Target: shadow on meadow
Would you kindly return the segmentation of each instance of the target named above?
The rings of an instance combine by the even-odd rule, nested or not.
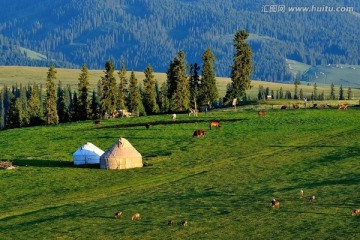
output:
[[[16,159],[12,161],[15,166],[24,167],[47,167],[66,168],[91,168],[96,169],[100,168],[98,164],[90,164],[75,166],[72,161],[52,160],[43,160],[25,159]]]

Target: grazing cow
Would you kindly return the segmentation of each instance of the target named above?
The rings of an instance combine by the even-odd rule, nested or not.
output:
[[[210,124],[210,131],[212,127],[216,127],[218,130],[220,128],[220,124],[219,121],[211,121]]]
[[[281,106],[282,111],[283,110],[287,109],[287,106],[283,105],[284,106]]]
[[[309,196],[309,201],[312,202],[315,200],[315,195],[311,195],[313,196]]]
[[[168,222],[168,226],[173,226],[174,224],[174,220],[170,219]]]
[[[95,123],[93,124],[97,125],[101,125],[101,121],[99,120],[97,120],[93,122]]]
[[[304,197],[304,192],[301,188],[300,192],[300,196],[301,198]]]
[[[188,225],[188,221],[187,220],[183,220],[181,223],[181,226],[185,226],[184,227]]]
[[[262,111],[258,111],[258,115],[261,116],[265,117],[265,111],[260,110]]]
[[[271,205],[274,209],[275,207],[279,208],[280,203],[278,203],[280,202],[274,199],[272,199],[271,204]]]
[[[297,104],[293,104],[293,108],[295,109],[299,109],[299,105]]]
[[[134,213],[136,214],[133,214],[131,219],[134,220],[140,220],[141,218],[140,214],[138,213]]]
[[[145,126],[148,130],[149,129],[151,125],[147,123]]]
[[[115,213],[115,218],[117,218],[121,217],[123,213],[120,211],[119,211]]]
[[[205,137],[206,133],[205,134],[205,130],[201,129],[197,129],[199,130],[195,130],[193,134],[193,137],[197,137],[201,136]]]
[[[353,209],[352,212],[352,216],[359,216],[360,214],[360,209]]]
[[[341,109],[348,110],[348,104],[339,104],[338,107],[338,109]]]

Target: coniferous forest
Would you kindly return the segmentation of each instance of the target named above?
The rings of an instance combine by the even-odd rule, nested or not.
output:
[[[360,65],[360,16],[359,18],[360,2],[353,0],[329,0],[325,1],[295,0],[286,1],[284,11],[277,9],[269,11],[271,6],[276,7],[281,6],[273,1],[231,0],[220,1],[166,0],[127,0],[87,1],[63,0],[55,1],[43,0],[32,2],[21,0],[12,1],[0,0],[1,5],[0,14],[0,65],[48,66],[53,63],[58,67],[80,68],[84,63],[91,69],[102,69],[106,61],[112,59],[116,68],[120,66],[122,60],[126,61],[127,68],[141,72],[149,63],[155,72],[166,72],[170,61],[181,50],[186,53],[188,62],[200,63],[204,49],[211,49],[216,59],[215,69],[218,76],[230,77],[233,49],[231,45],[233,34],[240,29],[245,29],[250,35],[248,41],[253,52],[253,71],[251,78],[268,81],[293,81],[296,76],[290,73],[286,63],[286,58],[310,65],[345,64]],[[290,12],[288,7],[316,7],[324,11],[302,12]],[[325,11],[324,7],[352,7],[352,12]]]

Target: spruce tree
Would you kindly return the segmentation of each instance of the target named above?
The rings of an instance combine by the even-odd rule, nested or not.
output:
[[[156,83],[155,78],[153,72],[152,66],[149,64],[146,68],[144,72],[145,75],[145,79],[143,81],[144,90],[143,91],[143,101],[146,113],[151,114],[153,114],[159,112],[159,108],[157,103],[155,87]]]
[[[4,101],[4,92],[2,91],[0,91],[0,130],[5,128],[5,116]]]
[[[168,97],[167,88],[167,83],[165,82],[163,82],[160,88],[159,95],[159,103],[160,111],[163,113],[167,113],[169,111],[170,107],[170,102]]]
[[[209,48],[203,53],[202,57],[203,63],[202,71],[201,86],[201,91],[200,89],[201,95],[201,105],[207,105],[208,103],[212,103],[217,100],[219,96],[218,91],[216,84],[216,77],[214,67],[214,63],[216,59],[214,55],[210,49]]]
[[[351,98],[352,92],[351,87],[349,87],[347,91],[347,100],[351,100],[352,96]]]
[[[7,115],[7,119],[6,128],[10,129],[15,128],[19,128],[21,125],[21,102],[19,98],[17,98],[14,96],[11,100]]]
[[[49,124],[58,124],[59,120],[57,110],[56,99],[57,101],[56,93],[56,89],[55,85],[56,75],[57,72],[54,66],[55,65],[51,65],[49,69],[47,74],[46,93],[46,104],[45,113],[46,123]]]
[[[335,100],[336,99],[335,92],[334,84],[332,82],[330,92],[330,100]]]
[[[192,102],[192,104],[191,104],[194,109],[198,109],[198,106],[197,106],[200,102],[202,98],[200,90],[201,84],[200,75],[199,70],[200,72],[200,66],[196,63],[192,64],[190,64],[189,69],[190,80],[189,81],[190,87],[189,85],[190,95],[190,102]]]
[[[190,100],[189,80],[186,71],[185,53],[180,50],[174,60],[170,65],[167,75],[168,90],[168,94],[170,101],[170,110],[175,112],[189,110]]]
[[[245,91],[251,87],[251,83],[250,76],[253,72],[252,67],[252,51],[250,47],[246,41],[249,35],[245,30],[241,30],[236,32],[234,39],[234,43],[233,44],[235,49],[235,53],[233,59],[233,64],[231,68],[231,84],[227,92],[225,97],[228,102],[235,98],[241,97],[245,95]]]
[[[340,85],[339,94],[339,100],[344,100],[345,98],[344,97],[344,93],[342,84]]]
[[[318,98],[317,85],[318,84],[314,83],[313,98],[311,99],[315,100],[318,100]]]
[[[40,125],[43,124],[43,117],[42,104],[40,100],[40,96],[41,92],[39,88],[39,86],[34,84],[31,88],[30,92],[30,96],[27,105],[27,109],[29,120],[29,125],[34,126]]]
[[[78,79],[79,80],[78,87],[78,99],[79,107],[78,111],[79,120],[85,120],[89,118],[90,112],[90,101],[88,91],[89,93],[89,85],[90,87],[89,79],[89,75],[88,70],[86,64],[82,64],[81,72]]]
[[[91,115],[92,119],[98,119],[100,117],[99,106],[98,94],[97,93],[94,89],[93,91],[91,101]]]
[[[72,105],[71,114],[71,120],[73,121],[77,121],[82,120],[80,114],[81,110],[80,109],[80,101],[78,97],[77,98],[77,94],[75,91],[73,94],[72,104],[74,105]]]
[[[135,75],[134,71],[132,71],[130,76],[129,85],[129,93],[128,104],[128,108],[130,112],[135,113],[141,115],[145,115],[145,111],[144,107],[142,103],[140,92],[139,93],[138,81]]]
[[[71,115],[69,102],[68,97],[68,91],[69,90],[60,88],[60,89],[58,92],[58,108],[59,122],[62,123],[69,122],[71,119]]]
[[[127,74],[126,67],[124,61],[121,61],[121,65],[120,69],[118,73],[120,79],[118,87],[117,107],[117,108],[122,109],[127,109],[126,106],[126,101],[128,94],[127,89],[128,81],[126,77],[126,72]]]
[[[114,71],[115,71],[113,62],[110,60],[108,60],[105,65],[105,76],[101,77],[100,88],[100,105],[102,118],[108,118],[116,111],[117,97],[116,84],[116,80],[114,76]]]

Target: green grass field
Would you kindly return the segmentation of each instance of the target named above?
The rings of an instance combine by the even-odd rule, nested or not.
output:
[[[21,84],[25,85],[34,83],[41,84],[45,89],[46,83],[46,79],[48,68],[42,67],[0,66],[0,90],[5,85],[9,86],[17,84]],[[269,87],[270,90],[274,90],[275,93],[282,88],[284,93],[290,90],[294,95],[294,84],[278,83],[259,81],[254,80],[251,82],[252,88],[246,91],[247,95],[252,99],[257,98],[260,84],[265,88]],[[80,69],[71,69],[57,68],[57,85],[60,80],[63,86],[65,86],[69,84],[74,90],[77,89],[78,79],[80,73]],[[104,74],[104,70],[89,70],[90,79],[89,80],[91,89],[96,89],[98,82]],[[217,86],[220,97],[224,97],[226,92],[226,85],[231,82],[230,78],[217,77]],[[298,87],[303,90],[305,96],[310,97],[314,89],[313,85],[307,85],[303,84]],[[330,94],[330,83],[327,85],[318,86],[317,90],[320,95],[323,91],[327,98]],[[154,73],[155,79],[157,79],[160,84],[166,80],[166,73]],[[352,91],[353,99],[360,99],[360,88],[353,88]],[[145,77],[144,72],[135,72],[135,74],[140,85]],[[338,95],[339,89],[339,85],[335,85],[335,94]],[[131,73],[129,70],[127,73],[129,78]],[[118,81],[117,69],[115,76]],[[345,95],[348,88],[344,88]]]
[[[0,239],[205,239],[360,239],[359,227],[360,217],[351,216],[351,209],[360,207],[360,110],[353,107],[348,110],[327,109],[267,110],[266,117],[258,117],[256,111],[238,108],[236,113],[232,110],[211,111],[207,114],[201,113],[197,118],[178,114],[177,124],[173,124],[169,115],[106,120],[100,128],[90,121],[49,126],[0,131],[0,160],[12,160],[19,166],[13,170],[0,170]],[[119,137],[126,137],[143,156],[143,160],[154,165],[148,167],[118,171],[102,170],[93,167],[73,167],[71,154],[84,143],[91,142],[104,150],[110,147]],[[221,120],[221,129],[208,130],[208,122],[213,119]],[[206,129],[206,138],[192,138],[192,132],[200,128]],[[299,196],[300,189],[304,189],[305,195],[315,195],[317,199],[313,203]],[[280,201],[280,209],[274,209],[269,206],[272,197]],[[143,219],[131,222],[131,215],[136,212],[141,213]],[[114,219],[114,213],[120,209],[125,214],[119,219]],[[186,218],[190,224],[186,227],[180,227],[179,222]],[[175,219],[175,226],[166,226],[169,219]],[[143,126],[147,123],[153,123],[149,130]],[[169,124],[155,125],[162,120]]]

